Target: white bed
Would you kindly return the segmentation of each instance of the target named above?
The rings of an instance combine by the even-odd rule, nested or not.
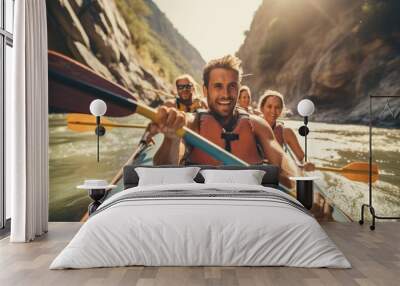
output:
[[[73,239],[51,264],[50,269],[107,267],[134,265],[159,266],[276,266],[350,268],[350,264],[317,222],[295,199],[276,189],[253,185],[223,184],[206,184],[190,183],[184,184],[153,186],[142,186],[128,189],[115,195],[104,202],[97,211],[81,228]],[[195,192],[200,196],[191,196]]]

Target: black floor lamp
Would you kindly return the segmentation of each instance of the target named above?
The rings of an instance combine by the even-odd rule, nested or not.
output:
[[[387,106],[388,106],[392,116],[395,118],[395,114],[391,111],[388,99],[391,98],[400,98],[400,95],[374,96],[370,95],[369,98],[369,182],[368,186],[369,194],[369,200],[368,204],[362,204],[361,209],[361,217],[359,221],[360,225],[364,224],[364,210],[365,208],[369,209],[372,219],[372,223],[370,226],[370,230],[375,230],[376,219],[387,220],[399,220],[400,218],[399,216],[395,217],[396,216],[389,216],[391,217],[377,215],[374,206],[373,207],[372,194],[373,189],[372,182],[372,163],[373,159],[372,140],[372,98],[378,99],[379,98],[383,98],[387,100]],[[386,110],[386,105],[385,108]]]
[[[301,177],[291,177],[291,179],[296,181],[296,197],[307,209],[311,209],[313,205],[313,181],[319,178],[315,177],[303,176]],[[312,115],[315,109],[314,105],[312,101],[307,99],[299,101],[297,108],[299,114],[304,117],[304,125],[299,128],[299,134],[305,137],[305,148],[304,157],[306,163],[307,161],[307,137],[309,130],[307,126],[308,122],[308,117]]]
[[[305,137],[305,149],[304,151],[305,155],[304,160],[305,158],[305,162],[307,162],[307,136],[309,132],[309,130],[307,126],[308,124],[308,117],[312,115],[314,112],[315,108],[314,104],[311,100],[307,99],[302,99],[298,104],[297,109],[299,114],[304,117],[304,125],[300,127],[298,131],[301,136]]]
[[[97,136],[97,162],[99,162],[99,137],[104,135],[105,134],[105,130],[104,126],[101,125],[101,119],[99,118],[105,114],[107,110],[107,106],[105,102],[102,100],[98,99],[91,101],[90,107],[90,111],[92,115],[96,116],[96,127],[95,132]]]

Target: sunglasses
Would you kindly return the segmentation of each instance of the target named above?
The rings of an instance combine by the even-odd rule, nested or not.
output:
[[[186,84],[182,85],[177,85],[177,89],[180,91],[185,90],[191,90],[193,86],[192,84]]]

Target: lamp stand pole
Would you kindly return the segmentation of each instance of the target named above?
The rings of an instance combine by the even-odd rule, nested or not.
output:
[[[305,137],[305,162],[307,162],[307,134]]]
[[[100,120],[100,116],[96,116],[96,123],[97,127],[96,127],[97,143],[97,162],[99,162],[99,141],[100,133],[99,135],[100,131],[99,133]]]
[[[307,137],[308,131],[307,133],[308,129],[307,131],[308,127],[307,129],[308,122],[308,118],[306,115],[304,118],[304,123],[306,128],[305,128],[306,130],[304,138],[305,136],[305,162],[307,162]]]

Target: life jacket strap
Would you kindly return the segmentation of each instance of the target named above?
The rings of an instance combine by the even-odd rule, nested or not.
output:
[[[224,149],[229,152],[231,152],[232,148],[231,143],[232,141],[239,140],[239,134],[231,132],[227,132],[224,128],[223,131],[221,134],[221,138],[224,139],[225,143],[225,147]]]

